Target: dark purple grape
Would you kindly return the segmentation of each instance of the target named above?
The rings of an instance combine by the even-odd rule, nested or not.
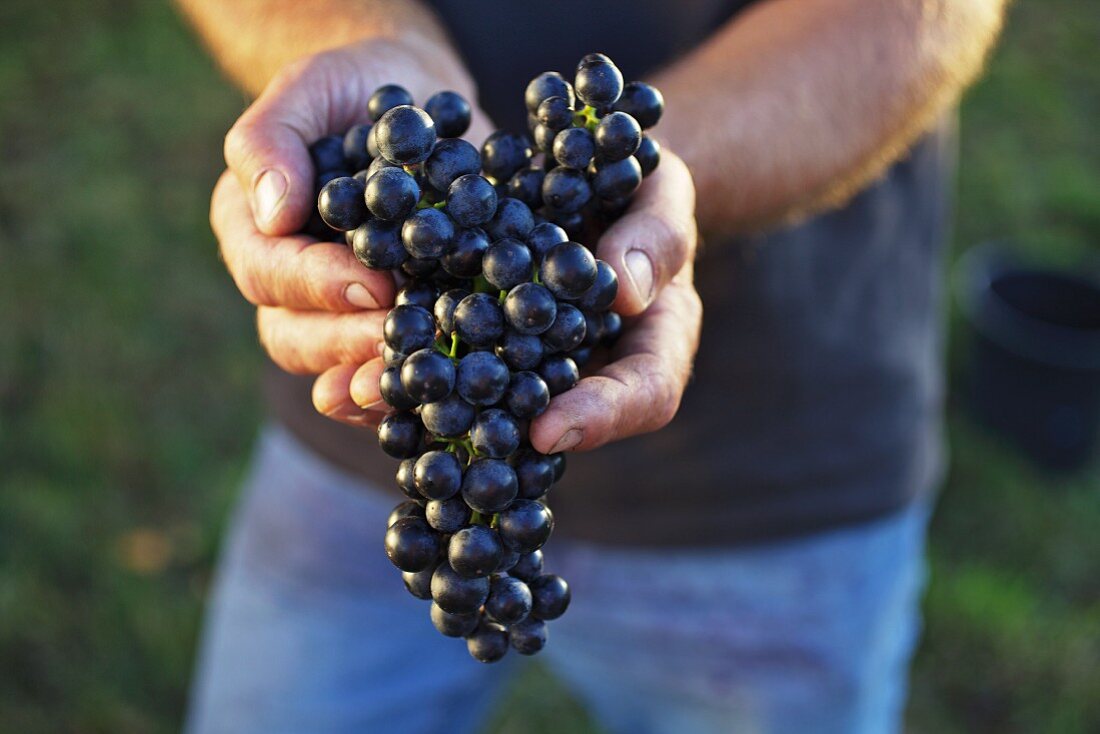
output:
[[[616,111],[604,116],[597,124],[594,133],[595,145],[601,159],[610,162],[621,160],[632,156],[637,150],[641,140],[641,129],[637,121],[627,113]]]
[[[525,581],[530,581],[543,574],[543,554],[541,550],[536,550],[530,553],[521,554],[519,559],[509,572],[513,576]]]
[[[379,445],[386,454],[395,458],[410,458],[418,453],[423,434],[423,429],[420,419],[411,412],[399,411],[386,415],[380,423],[378,429]]]
[[[325,184],[318,195],[317,204],[318,211],[326,224],[334,229],[345,232],[356,229],[366,221],[368,214],[364,199],[365,185],[356,179],[351,177],[339,177]]]
[[[423,498],[416,489],[414,478],[414,471],[416,459],[411,457],[402,460],[399,464],[395,477],[396,484],[407,497],[419,504],[423,502]]]
[[[463,614],[453,614],[444,610],[437,604],[433,602],[430,612],[430,617],[433,624],[438,631],[445,636],[459,638],[467,637],[476,630],[481,616],[476,611]]]
[[[586,169],[596,152],[596,143],[592,133],[585,128],[568,128],[558,133],[554,139],[552,150],[552,154],[559,164],[565,167],[581,170]]]
[[[394,508],[388,518],[386,526],[388,528],[393,525],[396,521],[404,517],[426,517],[426,509],[415,501],[409,500],[401,503]]]
[[[456,231],[454,224],[447,214],[435,208],[426,208],[418,210],[406,219],[401,230],[403,245],[413,258],[428,259],[436,259],[445,254],[452,246]]]
[[[560,167],[548,172],[544,179],[542,189],[543,201],[555,210],[567,214],[579,212],[591,198],[592,192],[585,173],[576,169]]]
[[[426,403],[440,400],[450,394],[454,387],[455,377],[454,362],[433,346],[412,353],[403,361],[400,370],[401,387],[408,396],[419,403]]]
[[[570,127],[573,123],[574,110],[570,101],[564,97],[555,96],[544,99],[540,104],[536,113],[537,122],[552,130],[560,131]]]
[[[461,359],[456,370],[456,390],[463,399],[475,406],[490,406],[500,401],[509,385],[509,371],[507,365],[501,359],[491,352],[472,352]]]
[[[529,553],[539,549],[549,537],[553,528],[553,518],[548,507],[536,501],[517,498],[508,508],[499,514],[498,523],[499,537],[506,547],[522,553]]]
[[[448,437],[457,437],[467,433],[475,417],[475,408],[465,401],[455,392],[443,399],[422,406],[420,416],[424,427],[431,433],[437,436]]]
[[[518,491],[518,481],[514,470],[505,462],[495,459],[481,459],[468,466],[463,480],[462,495],[468,505],[473,509],[484,514],[494,514],[508,507],[515,498]]]
[[[367,105],[368,113],[372,121],[378,121],[388,110],[401,105],[413,105],[413,99],[410,93],[402,87],[394,84],[386,84],[376,89],[369,99]]]
[[[521,201],[532,210],[542,207],[541,189],[543,180],[545,176],[545,170],[539,166],[528,166],[517,171],[508,181],[508,196]]]
[[[550,399],[549,389],[540,376],[533,372],[527,371],[521,371],[512,374],[509,387],[505,397],[505,403],[509,411],[519,419],[532,419],[543,413],[548,406]]]
[[[501,341],[495,348],[496,354],[503,359],[511,370],[528,370],[536,368],[542,361],[544,354],[544,349],[540,338],[535,335],[526,335],[510,330],[504,334]]]
[[[431,347],[435,339],[435,323],[432,314],[421,306],[407,304],[398,306],[387,313],[383,327],[383,334],[386,344],[396,351],[407,355],[420,349]]]
[[[398,410],[411,410],[419,405],[418,401],[408,395],[401,384],[400,375],[400,366],[387,366],[380,377],[379,387],[381,396],[388,406]]]
[[[532,279],[533,261],[529,248],[522,242],[512,237],[506,237],[493,243],[485,253],[482,263],[483,275],[492,286],[501,290],[509,290]]]
[[[348,165],[355,170],[364,169],[371,163],[372,157],[367,148],[367,141],[372,132],[372,124],[359,124],[351,127],[343,138],[342,145],[343,153]]]
[[[509,628],[509,640],[512,647],[521,655],[533,655],[539,652],[546,644],[548,640],[548,626],[544,621],[529,617]]]
[[[409,516],[398,520],[388,528],[385,537],[385,548],[387,556],[395,566],[401,570],[414,573],[428,569],[436,563],[440,552],[440,535],[430,527],[422,517]]]
[[[454,330],[453,316],[458,303],[470,293],[466,289],[457,288],[446,291],[439,296],[434,305],[434,315],[441,331],[446,335],[450,335]]]
[[[468,523],[470,518],[470,510],[463,499],[459,495],[445,500],[433,500],[428,502],[423,509],[425,518],[430,526],[441,533],[452,534],[458,531]]]
[[[377,270],[390,270],[400,266],[408,258],[408,254],[401,241],[399,223],[386,221],[381,219],[370,219],[351,233],[351,247],[357,259],[366,267]]]
[[[649,175],[658,167],[660,160],[660,146],[658,142],[648,136],[643,134],[638,150],[634,154],[634,158],[638,161],[643,178]]]
[[[631,115],[643,129],[651,128],[657,124],[663,112],[664,104],[663,96],[657,88],[640,81],[633,81],[625,84],[620,97],[612,107],[617,111],[621,111]]]
[[[499,200],[496,211],[490,221],[484,225],[485,230],[490,237],[494,241],[506,238],[525,239],[534,227],[534,221],[532,213],[529,207],[518,199],[510,197],[504,197]]]
[[[560,576],[550,574],[538,577],[531,581],[529,586],[533,599],[532,617],[544,620],[551,620],[559,617],[567,610],[571,597],[568,585]]]
[[[424,600],[431,600],[431,580],[435,570],[436,565],[434,564],[423,571],[415,572],[404,571],[401,575],[406,588],[414,597]]]
[[[504,316],[497,299],[484,293],[475,293],[463,299],[455,309],[454,320],[455,329],[461,341],[475,347],[490,347],[499,339],[504,329]]]
[[[488,596],[490,585],[489,579],[485,577],[467,578],[460,575],[447,563],[442,563],[437,568],[431,582],[432,599],[443,611],[453,614],[463,614],[476,613],[486,600]]]
[[[497,209],[498,197],[495,189],[491,183],[482,176],[474,174],[466,174],[456,179],[449,187],[446,202],[446,211],[456,223],[463,227],[476,227],[485,224],[492,218]]]
[[[401,264],[400,268],[403,273],[409,277],[414,278],[428,278],[434,275],[439,269],[439,260],[434,258],[420,258],[410,257]]]
[[[484,577],[494,572],[501,560],[504,550],[501,540],[496,531],[485,525],[472,525],[458,531],[452,535],[448,548],[448,561],[456,573],[466,578]]]
[[[440,259],[440,263],[445,272],[457,278],[473,278],[481,273],[483,257],[489,246],[488,238],[482,230],[477,228],[459,229],[455,236],[451,250]]]
[[[600,54],[590,54],[582,60],[576,72],[574,86],[577,97],[587,105],[598,108],[614,104],[620,96],[624,87],[622,73],[607,57]]]
[[[608,200],[624,199],[634,193],[641,184],[642,176],[641,167],[637,159],[631,156],[614,162],[599,162],[593,166],[595,172],[592,181],[592,187],[598,197]]]
[[[553,143],[559,131],[557,131],[539,123],[532,129],[532,138],[537,150],[543,153],[548,157],[547,164],[547,168],[550,168],[557,163],[552,158]]]
[[[567,461],[564,453],[549,454],[548,457],[552,462],[554,470],[554,482],[560,481],[564,475]]]
[[[419,493],[429,500],[447,500],[457,495],[461,487],[463,473],[462,468],[454,455],[444,451],[427,451],[418,458],[414,467],[414,483]]]
[[[527,243],[536,261],[541,261],[549,249],[555,245],[569,240],[568,236],[562,228],[550,222],[543,222],[535,226],[527,236]]]
[[[568,300],[580,298],[596,281],[598,270],[594,256],[586,247],[574,242],[565,242],[554,246],[548,251],[540,265],[539,274],[540,281],[558,298]]]
[[[489,596],[485,604],[485,611],[496,621],[503,625],[512,625],[526,618],[530,613],[533,602],[532,596],[526,584],[520,579],[505,575],[495,577],[491,580]]]
[[[420,163],[427,159],[431,152],[436,139],[434,124],[430,116],[422,110],[411,105],[400,105],[385,112],[374,127],[374,134],[381,155],[389,161],[403,166]]]
[[[370,176],[365,187],[365,202],[372,215],[380,219],[395,221],[403,219],[414,211],[420,196],[420,189],[413,177],[400,168],[391,166],[381,168]]]
[[[585,337],[586,329],[586,324],[583,313],[575,307],[567,303],[560,303],[557,308],[557,315],[551,327],[541,335],[547,353],[560,352],[568,352],[579,346]]]
[[[577,306],[585,310],[596,311],[605,311],[611,306],[617,296],[618,288],[618,280],[614,270],[605,262],[597,259],[597,275],[594,284],[577,300]]]
[[[483,171],[498,182],[506,182],[518,170],[528,164],[534,154],[526,137],[505,131],[496,131],[489,136],[484,143],[481,150],[482,166]]]
[[[424,172],[430,185],[440,191],[446,192],[455,180],[464,175],[477,175],[481,169],[481,159],[477,148],[467,141],[457,138],[439,140],[424,164]]]
[[[508,650],[509,640],[506,628],[493,622],[481,621],[476,629],[467,639],[467,645],[468,651],[472,657],[480,662],[489,663],[498,661],[504,657]]]
[[[517,333],[530,335],[541,334],[551,327],[554,322],[558,309],[557,302],[551,292],[540,284],[525,282],[512,288],[503,302],[503,312],[508,323]]]
[[[621,334],[622,330],[622,321],[620,316],[612,310],[604,313],[601,331],[600,340],[602,345],[610,347],[615,343]]]
[[[430,312],[433,308],[439,291],[431,281],[415,279],[407,281],[397,292],[394,301],[395,306],[408,304],[420,306]]]
[[[343,151],[343,137],[336,135],[330,135],[319,139],[309,146],[310,157],[317,175],[329,172],[346,170],[349,166]]]
[[[529,113],[536,113],[543,101],[551,97],[560,97],[565,99],[569,107],[573,107],[574,95],[572,87],[558,72],[545,72],[532,79],[525,91],[525,103]]]
[[[575,363],[569,358],[559,354],[546,356],[537,371],[546,383],[552,397],[567,391],[573,387],[579,380],[579,372]]]
[[[502,460],[518,448],[521,438],[519,428],[514,417],[504,410],[494,408],[481,411],[476,417],[470,430],[470,437],[474,450],[478,455]]]
[[[466,132],[470,125],[472,112],[470,105],[461,95],[452,91],[441,91],[432,96],[425,104],[424,109],[434,122],[437,135],[441,138],[457,138]]]

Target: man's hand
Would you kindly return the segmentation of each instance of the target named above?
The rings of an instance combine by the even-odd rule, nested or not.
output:
[[[684,163],[674,155],[665,151],[659,169],[644,182],[627,214],[610,228],[598,243],[597,254],[614,268],[620,280],[620,292],[613,309],[631,318],[613,354],[612,361],[569,391],[554,398],[546,412],[532,423],[529,436],[536,449],[548,453],[573,449],[587,450],[618,439],[662,428],[675,416],[697,350],[702,311],[700,301],[692,283],[692,265],[696,244],[693,185]],[[324,372],[314,385],[314,402],[324,414],[358,426],[378,421],[387,409],[379,394],[378,381],[384,367],[379,357],[362,364],[346,363]]]
[[[210,217],[225,263],[243,295],[257,307],[257,325],[261,342],[277,365],[295,374],[319,374],[339,365],[360,364],[376,356],[384,315],[395,294],[392,276],[363,268],[345,245],[318,242],[298,232],[315,206],[314,175],[307,146],[318,138],[365,121],[367,102],[374,89],[387,82],[402,82],[419,102],[447,86],[428,71],[432,66],[395,41],[365,41],[293,62],[275,77],[225,137],[225,154],[228,167],[213,192]],[[330,402],[316,406],[328,416],[364,425],[364,411],[347,401],[335,407]],[[490,130],[490,124],[477,110],[468,136],[478,144]],[[472,100],[472,89],[459,91]]]
[[[621,287],[613,309],[624,316],[639,316],[628,322],[612,356],[612,361],[592,375],[584,378],[571,390],[554,398],[547,412],[532,422],[529,435],[533,446],[543,453],[592,449],[609,442],[662,428],[674,418],[692,369],[701,327],[702,307],[692,279],[697,236],[694,215],[695,195],[691,177],[683,161],[665,150],[660,166],[644,183],[627,214],[609,229],[599,242],[597,254],[615,269]]]

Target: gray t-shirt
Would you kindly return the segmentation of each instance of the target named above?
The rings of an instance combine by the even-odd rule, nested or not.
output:
[[[940,130],[924,138],[882,178],[842,208],[793,227],[732,241],[704,240],[695,279],[704,304],[703,333],[694,375],[677,418],[664,430],[569,458],[567,475],[550,496],[559,534],[608,543],[639,545],[726,545],[796,534],[876,517],[896,510],[933,489],[939,473],[942,388],[940,295],[941,247],[946,234],[953,148],[949,131]],[[639,78],[694,46],[747,3],[692,0],[686,2],[578,1],[503,3],[482,0],[434,3],[480,85],[482,105],[499,126],[525,131],[524,87],[540,71],[555,69],[569,76],[577,60],[591,50],[609,53],[629,79]],[[269,384],[275,414],[320,453],[391,488],[396,463],[381,454],[370,437],[315,416],[308,402],[308,384],[272,374]]]

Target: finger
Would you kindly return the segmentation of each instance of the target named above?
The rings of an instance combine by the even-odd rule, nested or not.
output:
[[[364,408],[384,411],[388,409],[382,399],[379,386],[382,373],[385,368],[382,358],[376,358],[362,365],[354,374],[349,387],[350,395],[354,403]]]
[[[691,176],[685,164],[671,152],[662,152],[661,166],[645,180],[626,214],[607,230],[598,243],[597,254],[615,270],[621,284],[613,309],[624,315],[635,315],[645,310],[661,290],[694,254],[697,236],[694,217],[695,197]]]
[[[359,368],[359,364],[344,364],[326,370],[314,382],[312,397],[316,410],[325,416],[352,426],[365,428],[376,426],[386,411],[374,410],[363,410],[350,399],[350,383],[354,375]]]
[[[651,307],[622,338],[616,350],[616,359],[592,376],[584,378],[572,389],[555,397],[547,411],[530,426],[530,439],[536,449],[545,453],[573,450],[589,450],[609,442],[661,428],[673,418],[679,406],[683,390],[690,376],[692,362],[697,349],[702,310],[698,295],[688,281],[675,281],[663,290]]]
[[[247,300],[256,305],[277,306],[301,310],[345,311],[380,308],[392,303],[394,292],[393,277],[387,272],[369,270],[356,260],[348,247],[335,243],[320,243],[304,235],[289,237],[268,237],[256,230],[245,197],[238,183],[230,173],[226,171],[216,185],[211,204],[211,226],[220,244],[222,256],[236,284]]]
[[[260,307],[257,312],[257,325],[260,341],[274,362],[286,371],[295,374],[318,374],[337,365],[350,363],[361,364],[377,356],[377,345],[381,337],[385,313],[381,310],[367,311],[351,314],[335,314],[312,311],[295,311],[279,308]]]
[[[275,76],[261,94],[225,135],[224,158],[247,196],[256,227],[267,235],[284,235],[298,231],[306,221],[314,202],[314,172],[308,149],[310,144],[330,132],[341,131],[366,118],[366,103],[361,84],[340,82],[344,79],[356,80],[360,72],[344,53],[326,52],[291,63]]]

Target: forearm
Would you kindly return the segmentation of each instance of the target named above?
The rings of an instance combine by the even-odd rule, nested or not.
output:
[[[443,84],[473,98],[473,85],[437,18],[416,0],[320,0],[309,2],[298,0],[176,0],[227,75],[248,92],[257,95],[278,70],[290,62],[325,50],[359,42],[376,44],[380,48],[393,47],[416,56],[415,61]]]
[[[879,175],[948,110],[977,75],[1001,25],[1004,0],[768,0],[731,21],[704,44],[653,80],[663,91],[668,107],[658,135],[690,165],[698,192],[697,212],[703,231],[749,229],[811,213],[840,203]]]

